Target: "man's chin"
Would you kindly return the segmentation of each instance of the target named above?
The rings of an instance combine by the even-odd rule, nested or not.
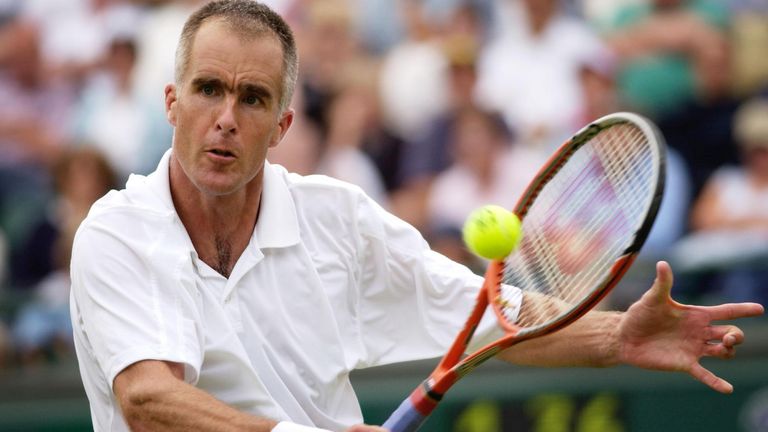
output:
[[[244,189],[242,184],[232,179],[227,179],[219,178],[217,179],[207,179],[196,182],[196,188],[206,195],[216,197],[222,197],[234,194],[240,190]]]

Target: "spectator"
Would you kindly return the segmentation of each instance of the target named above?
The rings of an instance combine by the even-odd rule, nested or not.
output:
[[[74,90],[71,84],[52,75],[46,73],[46,63],[41,54],[40,31],[37,25],[18,19],[0,29],[0,64],[4,65],[0,73],[0,149],[3,153],[0,167],[17,166],[21,164],[32,165],[44,165],[54,160],[68,138],[67,127],[73,102]]]
[[[727,8],[720,2],[705,0],[653,0],[647,3],[627,5],[618,11],[606,33],[606,40],[623,61],[618,78],[620,96],[630,108],[658,118],[680,110],[693,100],[715,98],[722,95],[727,88],[728,46],[724,30],[728,21]]]
[[[736,163],[739,157],[732,139],[731,120],[737,104],[730,95],[731,48],[726,31],[730,17],[725,3],[713,0],[653,0],[642,4],[623,5],[616,13],[605,34],[606,40],[618,55],[620,61],[617,79],[617,85],[622,104],[628,109],[640,112],[654,119],[665,136],[669,145],[680,153],[689,169],[693,197],[698,195],[704,183],[715,169],[724,163]]]
[[[448,167],[451,162],[448,149],[448,137],[451,133],[451,126],[457,112],[467,107],[475,106],[474,94],[476,89],[477,79],[476,63],[482,40],[478,12],[470,8],[460,8],[452,21],[453,32],[445,37],[441,45],[442,53],[446,63],[443,73],[447,88],[447,105],[433,117],[427,120],[425,128],[419,133],[407,137],[402,163],[402,175],[404,183],[412,183],[433,176]]]
[[[431,186],[428,199],[429,219],[429,232],[450,234],[458,232],[471,211],[485,204],[495,204],[512,209],[543,161],[536,154],[525,148],[512,144],[512,137],[501,116],[476,108],[466,108],[458,112],[450,143],[454,162],[448,169],[437,176]]]
[[[620,110],[620,104],[615,82],[616,78],[616,60],[610,51],[599,51],[584,57],[578,68],[578,79],[582,102],[581,110],[573,127],[574,131],[590,122],[603,116]]]
[[[28,257],[47,255],[49,270],[34,288],[32,300],[21,308],[12,329],[13,340],[22,363],[29,364],[43,360],[46,353],[68,349],[71,345],[72,330],[69,318],[69,259],[75,232],[80,223],[85,217],[93,203],[115,185],[115,176],[105,157],[95,149],[81,148],[65,152],[53,167],[57,197],[50,217],[36,227],[35,232],[45,235],[31,237],[40,240],[40,244],[31,244],[24,255]]]
[[[133,74],[136,57],[136,45],[133,39],[120,37],[111,41],[101,69],[89,81],[82,94],[79,104],[75,128],[76,139],[81,142],[86,142],[98,148],[107,158],[123,181],[127,179],[129,174],[141,172],[143,167],[141,157],[142,145],[145,141],[149,123],[142,105],[137,98],[133,83]]]
[[[691,201],[691,190],[689,174],[685,161],[675,148],[667,148],[666,158],[665,196],[651,232],[644,245],[641,255],[641,261],[646,261],[651,265],[660,259],[666,259],[671,247],[685,232],[687,228],[688,211]],[[575,130],[598,118],[622,109],[615,84],[616,58],[608,52],[602,51],[585,58],[579,72],[584,110],[579,123],[573,126]],[[628,293],[627,298],[630,302],[631,296],[639,293]],[[642,286],[647,282],[642,280],[638,285]]]
[[[48,183],[48,165],[57,158],[68,140],[68,130],[75,93],[71,84],[57,77],[45,73],[45,64],[40,52],[40,35],[37,26],[17,18],[0,29],[0,132],[0,228],[7,233],[12,264],[11,265],[10,284],[16,285],[16,262],[19,247],[26,241],[30,222],[39,220],[44,213],[45,203],[49,196]]]
[[[743,161],[742,166],[725,166],[714,173],[693,207],[691,225],[695,234],[683,244],[689,246],[681,250],[681,254],[692,253],[710,268],[720,269],[711,282],[711,287],[719,287],[717,292],[711,293],[732,301],[748,299],[764,303],[768,302],[768,267],[764,264],[768,253],[768,99],[754,99],[744,104],[736,114],[734,127],[737,141],[740,145]]]
[[[346,0],[318,0],[310,3],[307,8],[304,25],[297,35],[297,42],[302,60],[301,79],[305,116],[315,122],[323,137],[327,132],[328,125],[327,110],[338,89],[339,77],[346,63],[353,61],[360,53],[358,41],[354,38],[353,15]]]
[[[501,3],[509,14],[500,31],[483,51],[478,66],[479,75],[477,93],[479,103],[502,113],[508,124],[515,129],[520,143],[548,154],[570,134],[579,115],[583,111],[579,78],[579,70],[584,58],[606,49],[596,33],[584,22],[563,12],[559,0],[535,0],[507,1]]]
[[[48,64],[47,71],[79,85],[83,82],[109,50],[109,43],[115,36],[129,32],[136,28],[140,18],[139,9],[121,0],[71,0],[66,2],[46,0],[26,0],[20,10],[24,18],[35,23],[41,31],[41,52]]]
[[[362,150],[366,144],[398,145],[396,141],[387,141],[386,133],[381,126],[378,107],[378,97],[375,84],[376,72],[364,63],[357,65],[349,64],[347,73],[342,75],[340,81],[344,83],[327,110],[328,131],[324,148],[318,163],[317,172],[331,176],[357,185],[382,206],[389,207],[383,178],[370,156]]]
[[[709,181],[694,208],[691,221],[693,230],[713,230],[720,229],[757,230],[768,234],[768,99],[756,99],[745,104],[735,115],[735,128],[736,140],[741,146],[743,165],[738,167],[725,167],[717,171]]]
[[[427,197],[431,183],[436,176],[451,166],[453,161],[450,146],[450,138],[454,131],[457,118],[462,110],[475,107],[474,94],[477,79],[476,68],[476,59],[479,48],[477,39],[468,35],[455,35],[445,41],[443,48],[448,65],[444,72],[448,86],[448,104],[445,109],[429,120],[422,132],[409,137],[404,142],[400,165],[401,185],[393,195],[393,209],[396,214],[420,229],[427,229],[428,217],[426,207]]]
[[[431,119],[446,108],[447,102],[447,86],[444,71],[447,64],[442,52],[439,29],[424,16],[424,6],[422,1],[398,0],[396,4],[403,15],[405,26],[405,37],[384,55],[380,81],[380,90],[385,123],[398,135],[405,138],[413,137],[422,132]]]

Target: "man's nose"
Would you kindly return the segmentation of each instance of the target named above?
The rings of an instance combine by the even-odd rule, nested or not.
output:
[[[236,101],[231,98],[226,98],[216,120],[216,129],[221,132],[233,134],[237,133],[237,123],[235,113]]]

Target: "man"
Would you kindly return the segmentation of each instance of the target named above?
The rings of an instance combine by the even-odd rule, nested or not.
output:
[[[481,278],[429,250],[417,231],[384,211],[355,187],[322,177],[298,177],[265,162],[267,149],[278,144],[295,116],[288,106],[296,77],[297,60],[292,35],[283,21],[266,7],[249,0],[225,0],[207,4],[188,19],[178,48],[176,80],[165,91],[168,121],[176,128],[172,148],[149,177],[132,177],[123,191],[110,193],[96,204],[76,236],[72,266],[72,312],[76,347],[95,430],[244,430],[277,432],[335,430],[374,432],[384,429],[365,425],[347,375],[352,369],[440,355],[445,350],[469,309]],[[670,301],[671,269],[661,262],[655,287],[627,313],[594,313],[560,333],[503,353],[504,359],[518,363],[608,365],[622,362],[650,368],[687,371],[719,391],[730,392],[731,386],[697,365],[701,355],[731,357],[744,335],[736,326],[709,326],[709,321],[760,314],[760,305],[747,304],[705,308],[678,305]],[[491,320],[483,331],[487,336],[499,331]]]

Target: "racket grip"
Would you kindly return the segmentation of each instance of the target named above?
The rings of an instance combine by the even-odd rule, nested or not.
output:
[[[417,430],[425,420],[427,416],[420,413],[415,407],[410,397],[407,397],[391,415],[382,426],[392,432],[412,432]]]

